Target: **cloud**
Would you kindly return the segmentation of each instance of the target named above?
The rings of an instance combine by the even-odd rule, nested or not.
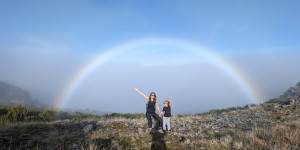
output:
[[[223,108],[244,105],[249,103],[248,99],[238,85],[230,79],[227,75],[212,64],[203,62],[177,65],[147,66],[136,63],[113,63],[111,62],[98,68],[98,69],[85,80],[76,91],[74,95],[70,98],[72,100],[66,105],[72,107],[92,107],[92,109],[97,109],[105,111],[118,112],[144,112],[145,108],[145,99],[133,90],[134,87],[137,87],[147,95],[153,91],[157,93],[160,104],[162,108],[162,101],[169,98],[169,96],[173,96],[176,101],[174,105],[174,113],[194,113],[207,111],[213,108]]]
[[[214,65],[204,61],[192,62],[180,64],[173,64],[171,63],[163,65],[143,65],[140,59],[136,59],[129,53],[115,58],[99,68],[92,74],[88,78],[77,90],[71,99],[72,99],[68,106],[77,107],[90,107],[104,111],[119,112],[144,112],[145,99],[132,89],[136,87],[143,91],[146,95],[153,91],[157,93],[160,102],[172,96],[174,97],[174,113],[197,113],[207,111],[211,109],[232,107],[233,106],[243,106],[250,103],[247,96],[237,84],[225,73]],[[284,51],[280,51],[273,53],[265,51],[244,51],[239,53],[237,52],[226,58],[239,66],[251,79],[257,87],[257,90],[264,94],[264,101],[273,98],[278,97],[289,87],[299,82],[299,76],[300,70],[296,67],[300,65],[300,61],[296,58],[297,54]],[[126,59],[131,58],[132,62]],[[164,58],[167,60],[167,54]],[[124,59],[119,57],[125,57]]]
[[[32,37],[27,37],[13,45],[0,46],[0,51],[1,52],[0,59],[0,71],[1,69],[0,80],[8,82],[21,87],[28,90],[32,93],[32,97],[35,99],[41,100],[47,103],[51,103],[51,102],[57,93],[63,85],[65,81],[77,68],[83,61],[77,56],[77,54],[69,50],[67,46],[56,45],[50,42],[36,38]]]
[[[145,99],[133,90],[135,86],[147,95],[153,91],[157,93],[160,107],[162,107],[162,102],[170,96],[174,97],[173,113],[197,113],[207,111],[211,109],[232,107],[233,106],[242,106],[250,103],[247,96],[239,86],[225,73],[216,66],[208,61],[186,50],[170,46],[154,45],[147,47],[139,47],[130,51],[127,51],[111,59],[91,73],[86,80],[82,83],[71,97],[67,106],[71,108],[88,108],[103,111],[129,113],[145,112]],[[55,99],[60,94],[69,80],[80,68],[84,64],[92,57],[82,56],[80,52],[71,49],[69,46],[56,44],[48,41],[33,37],[29,37],[13,45],[0,46],[0,71],[1,69],[0,79],[29,90],[34,98],[49,104],[53,104]],[[265,100],[279,96],[289,87],[299,82],[300,69],[299,71],[300,60],[296,57],[300,55],[297,48],[293,49],[285,47],[281,48],[264,49],[248,51],[231,52],[228,56],[226,52],[222,52],[227,59],[239,66],[248,77],[258,86],[258,90],[265,94]],[[94,52],[90,52],[89,56],[93,56]]]
[[[254,50],[250,50],[241,52],[237,52],[232,58],[235,63],[239,65],[239,67],[243,69],[244,72],[250,76],[255,83],[265,95],[264,99],[267,100],[271,98],[277,98],[286,91],[289,87],[294,85],[300,81],[299,74],[300,76],[300,70],[298,66],[300,65],[300,61],[297,56],[300,56],[299,48],[295,47],[277,47],[275,48],[262,49]]]

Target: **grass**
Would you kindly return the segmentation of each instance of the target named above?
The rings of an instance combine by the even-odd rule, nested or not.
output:
[[[300,111],[300,105],[298,104],[276,109],[272,108],[272,103],[266,103],[265,105],[257,106],[250,109],[236,110],[219,114],[190,115],[172,116],[171,123],[172,129],[172,133],[167,133],[163,135],[155,135],[147,133],[147,122],[146,118],[142,118],[128,119],[120,117],[102,119],[98,121],[96,130],[90,133],[84,133],[80,122],[54,122],[48,123],[38,122],[24,123],[6,124],[0,126],[0,147],[7,149],[71,149],[75,147],[82,149],[148,149],[165,147],[169,149],[269,149],[300,149],[300,121],[299,117]],[[245,130],[233,127],[227,127],[229,123],[237,126],[249,126],[252,130]]]

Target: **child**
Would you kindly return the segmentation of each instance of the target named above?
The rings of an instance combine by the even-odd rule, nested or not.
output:
[[[171,110],[172,96],[170,96],[170,101],[166,100],[164,101],[164,105],[163,109],[160,114],[161,117],[161,115],[164,111],[163,122],[163,130],[166,130],[166,124],[169,132],[171,131],[170,122],[171,114]]]

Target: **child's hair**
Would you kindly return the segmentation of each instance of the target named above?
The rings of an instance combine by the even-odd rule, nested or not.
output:
[[[166,100],[163,102],[168,104],[168,106],[170,106],[170,102],[167,100]]]

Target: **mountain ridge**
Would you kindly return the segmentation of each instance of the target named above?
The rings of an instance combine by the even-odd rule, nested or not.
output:
[[[10,84],[2,81],[0,81],[0,104],[4,107],[20,105],[25,107],[29,109],[43,110],[48,109],[53,109],[53,107],[43,104],[40,102],[36,100],[32,100],[30,92],[21,88]]]
[[[280,96],[280,98],[290,98],[299,97],[300,95],[300,83],[299,81],[296,85],[291,87]]]
[[[0,106],[7,107],[11,106],[15,106],[20,105],[25,107],[25,108],[37,110],[41,111],[46,110],[60,110],[62,109],[58,108],[57,107],[44,104],[37,100],[32,100],[30,92],[21,88],[2,81],[0,81]],[[69,108],[65,108],[61,110],[71,113],[79,112],[92,114],[97,115],[101,115],[105,113],[101,111],[88,109],[81,109]]]

